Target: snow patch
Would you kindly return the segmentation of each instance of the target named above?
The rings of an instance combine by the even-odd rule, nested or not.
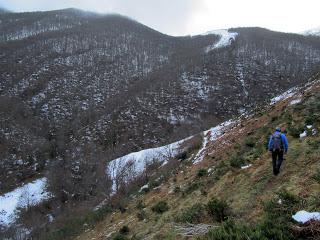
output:
[[[118,187],[117,180],[119,176],[123,176],[124,180],[128,181],[135,177],[143,172],[147,164],[149,164],[155,161],[159,162],[163,162],[163,165],[167,163],[168,159],[178,155],[180,145],[185,141],[191,138],[187,138],[173,143],[168,145],[163,146],[156,148],[152,148],[143,150],[136,152],[131,153],[124,156],[116,159],[109,162],[107,166],[107,172],[110,176],[113,182],[112,188],[115,193]],[[126,173],[123,172],[126,171]],[[131,173],[128,172],[131,171]]]
[[[243,166],[242,165],[241,169],[246,169],[252,166],[252,164],[247,165]]]
[[[207,53],[215,49],[225,47],[231,45],[232,41],[234,41],[238,34],[239,33],[234,32],[230,32],[226,29],[222,29],[220,30],[216,30],[207,32],[201,35],[211,35],[209,34],[219,35],[220,37],[219,41],[216,43],[207,47],[206,46],[205,52]]]
[[[289,105],[294,105],[299,103],[303,100],[299,98],[300,99],[295,99],[290,102]]]
[[[140,192],[144,191],[149,189],[149,184],[145,184],[147,185],[142,186],[139,191]]]
[[[206,146],[208,142],[208,136],[205,135],[203,138],[202,148],[199,150],[194,159],[195,159],[194,164],[196,164],[202,161],[203,160],[205,155],[204,154],[205,148],[206,150]]]
[[[228,120],[204,132],[205,135],[210,134],[210,141],[214,141],[223,134],[223,130],[227,129],[225,128],[227,127],[237,122],[233,120]]]
[[[287,99],[295,95],[299,89],[300,88],[294,87],[292,88],[291,88],[282,94],[275,97],[271,99],[270,105],[273,105],[280,101]]]
[[[301,223],[305,223],[311,220],[315,220],[320,221],[320,212],[308,212],[304,210],[300,211],[299,211],[294,215],[291,217],[296,221]]]
[[[195,158],[194,164],[196,164],[200,162],[204,159],[205,154],[206,146],[209,141],[213,141],[217,140],[220,136],[222,136],[227,127],[235,123],[235,121],[233,120],[228,120],[208,130],[203,132],[204,136],[202,147],[196,155]]]
[[[305,130],[304,132],[300,134],[300,138],[303,138],[307,136],[307,132]]]
[[[45,178],[41,178],[17,188],[12,191],[0,196],[0,225],[6,226],[6,227],[11,225],[15,221],[18,216],[19,208],[25,208],[30,206],[34,206],[51,197],[52,195],[46,191],[47,179]]]

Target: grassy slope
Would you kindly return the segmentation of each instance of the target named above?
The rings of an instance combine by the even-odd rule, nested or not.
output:
[[[320,185],[312,178],[320,167],[320,149],[319,145],[320,141],[319,133],[314,136],[308,136],[301,139],[290,136],[293,131],[290,127],[305,126],[306,119],[314,118],[318,116],[318,120],[314,120],[314,126],[319,132],[320,84],[318,84],[302,93],[302,102],[295,105],[289,106],[290,101],[296,96],[257,112],[247,119],[242,120],[240,124],[222,136],[219,141],[213,142],[207,147],[207,154],[204,161],[197,165],[184,164],[183,170],[160,187],[145,194],[139,195],[130,201],[127,207],[128,209],[124,214],[117,211],[108,216],[93,229],[77,237],[76,239],[105,239],[113,232],[118,232],[122,226],[127,225],[130,229],[130,237],[134,236],[138,239],[183,239],[174,232],[173,224],[179,214],[195,203],[207,203],[213,196],[225,200],[230,204],[232,211],[232,217],[237,221],[254,224],[263,214],[263,202],[275,197],[277,192],[284,190],[301,197],[304,201],[305,210],[319,210]],[[277,177],[273,177],[270,155],[265,148],[266,139],[277,124],[290,129],[288,136],[290,149],[282,166],[282,171]],[[170,207],[169,211],[162,214],[153,213],[150,208],[159,200],[166,200]],[[245,169],[232,168],[229,161],[231,155],[244,159],[245,164],[252,163],[252,167]],[[137,218],[137,213],[141,211],[136,206],[139,200],[145,204],[146,220],[140,222]],[[216,170],[202,178],[197,177],[197,173],[200,168],[212,168]],[[203,216],[201,222],[216,225],[208,216]],[[189,187],[194,183],[199,183],[193,190]],[[181,188],[179,192],[171,191],[178,186]],[[246,142],[254,142],[254,147]]]

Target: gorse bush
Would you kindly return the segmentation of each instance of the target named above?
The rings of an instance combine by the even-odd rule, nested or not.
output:
[[[127,235],[130,231],[129,227],[125,225],[125,226],[122,227],[119,231],[120,234]]]
[[[302,126],[294,126],[292,125],[288,127],[288,132],[291,136],[295,138],[299,138],[300,136],[300,132],[301,134],[304,130],[304,127]]]
[[[224,175],[228,172],[230,167],[229,166],[226,162],[222,161],[215,167],[213,174],[213,179],[217,181],[218,180]]]
[[[166,201],[160,201],[158,202],[154,205],[152,206],[151,210],[154,212],[161,214],[167,211],[168,209],[169,211],[169,207]]]
[[[195,181],[197,182],[194,182],[188,185],[184,192],[182,193],[186,194],[189,194],[199,189],[205,185],[201,182],[199,181]]]
[[[317,170],[317,171],[315,175],[314,174],[312,178],[316,181],[316,182],[320,184],[320,168],[318,169]]]
[[[144,221],[142,220],[146,219],[146,212],[144,210],[141,210],[137,213],[137,217],[139,221]]]
[[[127,240],[128,238],[124,235],[120,233],[118,233],[111,239],[116,240]]]
[[[264,212],[263,216],[255,226],[248,226],[244,224],[234,222],[234,221],[229,219],[224,222],[219,228],[211,230],[210,232],[200,239],[213,240],[271,240],[269,239],[277,240],[311,239],[306,237],[302,232],[298,238],[292,230],[291,214],[292,210],[296,208],[300,204],[300,199],[296,196],[286,191],[279,192],[277,197],[269,201],[265,202],[264,207]]]
[[[268,240],[268,238],[264,237],[259,230],[252,229],[246,226],[247,225],[237,224],[232,220],[228,220],[222,224],[222,226],[216,229],[211,230],[205,237],[204,237],[200,239],[213,240],[249,240],[247,239],[254,240]]]
[[[214,198],[208,202],[207,206],[207,210],[211,217],[215,220],[219,222],[225,221],[228,217],[230,212],[230,209],[226,201],[221,200]]]
[[[145,207],[145,205],[142,200],[139,200],[137,203],[136,208],[140,210],[144,209]]]
[[[250,138],[246,138],[245,141],[245,145],[249,147],[254,147],[256,143],[256,140],[252,137],[248,137]]]
[[[197,173],[197,176],[200,177],[206,176],[208,173],[207,169],[199,169]]]
[[[204,205],[199,203],[197,203],[186,209],[178,216],[176,220],[180,222],[191,223],[200,223],[206,214],[206,210]]]
[[[233,155],[232,155],[229,160],[230,164],[231,167],[236,168],[241,168],[241,166],[243,166],[245,162],[242,156],[241,156],[237,154]]]

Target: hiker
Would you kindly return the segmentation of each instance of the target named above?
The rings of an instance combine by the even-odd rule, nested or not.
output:
[[[273,171],[274,175],[278,175],[280,170],[281,165],[284,159],[284,153],[286,154],[288,150],[288,141],[285,134],[281,133],[281,128],[279,127],[277,127],[275,132],[274,134],[270,136],[268,147],[269,150],[272,154]]]

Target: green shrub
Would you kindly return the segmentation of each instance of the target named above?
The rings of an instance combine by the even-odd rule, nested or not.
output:
[[[317,171],[315,175],[314,174],[312,178],[316,181],[316,182],[320,184],[320,168],[318,169],[317,170]]]
[[[113,238],[113,240],[127,240],[128,238],[122,234],[120,233],[116,234]]]
[[[241,166],[243,166],[245,162],[244,161],[243,157],[236,154],[234,155],[232,155],[229,160],[230,162],[230,166],[234,168],[241,168]]]
[[[252,228],[250,228],[242,224],[237,224],[233,221],[231,220],[227,220],[227,221],[223,223],[221,227],[210,230],[207,235],[201,239],[214,240],[264,240],[268,240],[267,238],[263,236],[259,230],[256,230]]]
[[[257,144],[255,148],[254,149],[253,154],[253,158],[255,159],[261,156],[264,152],[264,148],[262,144]]]
[[[228,172],[230,167],[225,163],[227,162],[221,161],[215,168],[213,174],[213,178],[217,181],[224,175]]]
[[[144,209],[145,207],[145,205],[142,200],[139,200],[137,203],[136,208],[140,210]]]
[[[245,145],[249,147],[254,147],[256,143],[256,140],[252,137],[248,137],[250,138],[246,138],[245,141]]]
[[[301,133],[304,131],[304,127],[303,126],[299,126],[295,127],[291,125],[291,126],[288,127],[288,132],[291,136],[295,138],[299,138]]]
[[[174,193],[179,193],[181,191],[180,186],[175,186],[174,189]]]
[[[198,181],[194,182],[190,184],[189,183],[186,189],[185,188],[184,194],[189,194],[193,192],[203,186],[203,183]]]
[[[198,178],[199,177],[203,177],[207,175],[208,174],[207,169],[199,169],[197,173]]]
[[[125,226],[122,227],[119,231],[120,234],[127,235],[130,231],[129,227],[125,225]]]
[[[206,213],[205,212],[205,206],[202,204],[198,203],[186,209],[178,216],[177,221],[181,222],[190,223],[200,223]]]
[[[227,203],[225,201],[214,198],[208,202],[207,205],[207,210],[211,217],[212,215],[213,219],[219,222],[225,221],[229,215],[229,207]]]
[[[137,217],[139,221],[144,221],[142,220],[146,219],[146,212],[144,210],[141,210],[137,213]]]
[[[313,114],[311,115],[310,115],[306,118],[305,123],[306,125],[310,125],[314,124],[317,120],[317,116]]]
[[[169,207],[166,201],[160,201],[158,202],[154,205],[152,206],[151,210],[154,212],[161,214],[165,212],[169,209]]]

